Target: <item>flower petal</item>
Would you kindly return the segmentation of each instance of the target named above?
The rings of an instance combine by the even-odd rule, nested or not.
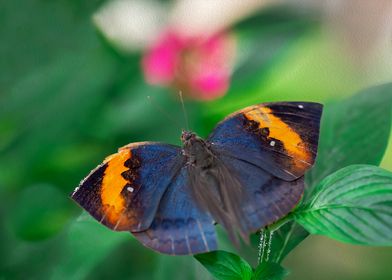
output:
[[[140,49],[151,43],[161,32],[165,25],[165,13],[167,13],[165,7],[159,1],[143,0],[117,0],[113,1],[110,1],[105,4],[94,14],[93,19],[95,24],[105,37],[120,49],[128,52]]]

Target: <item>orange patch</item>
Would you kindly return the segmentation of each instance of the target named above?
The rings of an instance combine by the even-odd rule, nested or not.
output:
[[[104,162],[108,163],[102,183],[101,194],[101,199],[103,207],[104,214],[106,219],[111,223],[115,225],[119,220],[121,216],[125,209],[125,199],[121,196],[121,192],[128,181],[124,179],[121,175],[125,171],[130,169],[124,166],[124,162],[132,156],[130,149],[123,149],[118,153],[110,156],[106,158]]]
[[[311,156],[307,150],[305,149],[306,145],[299,135],[288,125],[284,122],[278,117],[274,116],[272,110],[267,107],[256,107],[248,111],[243,112],[244,116],[249,120],[255,121],[259,123],[259,128],[268,127],[270,132],[269,137],[274,138],[280,140],[283,144],[285,149],[292,158],[297,160],[295,163],[298,168],[303,168],[308,166],[311,162]]]

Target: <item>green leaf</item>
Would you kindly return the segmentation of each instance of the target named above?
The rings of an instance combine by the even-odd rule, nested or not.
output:
[[[367,164],[378,165],[381,161],[388,143],[391,124],[392,100],[392,83],[377,86],[366,89],[355,95],[339,103],[328,104],[325,108],[322,120],[321,132],[317,160],[313,169],[307,173],[306,177],[310,192],[313,187],[324,178],[330,174],[346,166],[354,164]]]
[[[244,260],[240,257],[232,253],[227,252],[223,251],[216,251],[212,252],[193,256],[217,279],[222,280],[235,280],[237,279],[250,280],[252,276],[252,269],[250,265]]]
[[[260,264],[259,264],[255,270],[253,274],[251,279],[254,280],[278,280],[282,279],[286,276],[288,275],[288,271],[278,264],[276,263],[268,262],[264,262]]]
[[[317,186],[315,196],[298,211],[295,213],[296,220],[310,232],[314,234],[321,234],[340,241],[349,243],[379,246],[392,246],[392,173],[374,166],[364,165],[353,165],[340,170],[326,178]]]

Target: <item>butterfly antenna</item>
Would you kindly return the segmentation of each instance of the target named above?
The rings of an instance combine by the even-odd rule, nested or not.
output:
[[[183,96],[182,91],[179,91],[179,95],[182,107],[182,112],[183,110],[184,119],[186,124],[186,128],[189,132],[189,126],[188,117],[187,115],[185,106]]]
[[[179,122],[176,120],[168,113],[153,100],[151,96],[147,96],[147,98],[152,106],[156,107],[154,108],[156,109],[170,121],[174,123],[176,125],[181,129],[182,128]]]

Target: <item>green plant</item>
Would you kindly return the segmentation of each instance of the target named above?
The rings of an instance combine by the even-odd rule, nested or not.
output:
[[[264,239],[272,239],[263,243],[266,247],[257,267],[253,269],[248,262],[239,256],[225,251],[219,251],[194,256],[216,279],[283,279],[288,273],[280,264],[286,255],[310,234],[321,234],[340,241],[349,243],[376,246],[392,246],[392,173],[377,167],[383,156],[388,141],[391,124],[392,95],[391,83],[367,89],[343,101],[326,105],[322,123],[318,158],[314,167],[306,176],[307,188],[303,199],[299,206],[287,216],[267,228],[263,232]]]

